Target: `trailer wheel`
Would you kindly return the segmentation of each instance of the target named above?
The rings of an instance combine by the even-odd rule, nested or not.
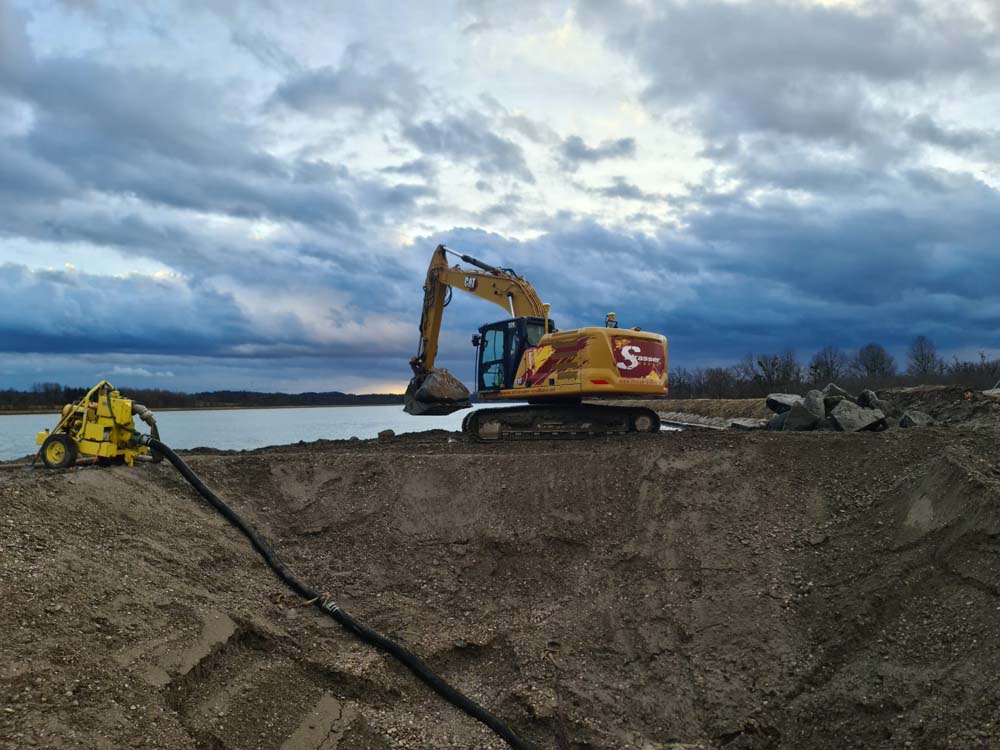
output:
[[[68,468],[75,463],[78,451],[75,441],[64,433],[53,433],[46,438],[41,448],[41,455],[44,465],[48,468]]]

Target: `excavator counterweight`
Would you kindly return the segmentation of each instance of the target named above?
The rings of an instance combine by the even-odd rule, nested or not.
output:
[[[665,336],[636,329],[619,329],[614,315],[609,313],[604,326],[558,331],[534,288],[511,269],[496,267],[439,245],[434,251],[425,281],[418,353],[410,362],[413,373],[405,398],[405,410],[414,415],[445,414],[472,406],[468,389],[448,372],[435,366],[442,316],[451,290],[456,288],[502,307],[510,317],[480,327],[472,342],[477,348],[475,391],[479,402],[528,402],[528,406],[476,410],[465,418],[462,430],[480,440],[658,431],[660,422],[654,411],[639,407],[622,407],[582,403],[595,400],[628,397],[662,398],[667,392],[667,342]],[[449,252],[474,268],[447,265]]]

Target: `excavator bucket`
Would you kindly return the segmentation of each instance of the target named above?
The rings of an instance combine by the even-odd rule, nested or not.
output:
[[[412,415],[446,415],[465,408],[471,408],[470,393],[463,383],[453,376],[445,369],[434,368],[420,375],[415,376],[410,382],[404,396],[404,411]]]

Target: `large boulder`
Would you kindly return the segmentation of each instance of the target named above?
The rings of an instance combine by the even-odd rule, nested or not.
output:
[[[857,404],[865,408],[874,409],[878,409],[885,411],[892,408],[887,402],[880,399],[875,392],[869,389],[864,389],[859,395],[857,399]]]
[[[854,432],[866,430],[880,430],[886,427],[885,415],[882,411],[875,409],[868,409],[843,399],[831,412],[830,415],[839,430],[845,432]]]
[[[847,401],[856,404],[856,400],[849,392],[833,383],[830,383],[821,390],[824,400],[824,405],[827,415],[842,401]]]
[[[874,391],[867,389],[861,392],[858,397],[857,402],[861,407],[872,409],[878,409],[887,415],[891,415],[895,413],[895,407],[887,401],[880,399]]]
[[[857,404],[865,408],[876,408],[872,403],[879,401],[876,393],[869,389],[862,390],[857,398]]]
[[[830,414],[837,405],[842,402],[854,403],[853,401],[842,396],[836,395],[834,396],[828,396],[824,397],[824,406],[827,414]]]
[[[787,417],[787,412],[782,413],[775,413],[770,419],[767,424],[767,430],[772,431],[782,431]]]
[[[415,377],[410,383],[404,396],[404,411],[414,415],[446,415],[458,410],[471,407],[470,393],[463,383],[444,369],[434,368],[421,377]]]
[[[820,420],[806,405],[802,400],[793,404],[790,410],[782,415],[778,415],[785,417],[782,427],[782,431],[806,431],[815,429]]]
[[[929,415],[923,412],[915,410],[909,410],[904,412],[899,422],[899,426],[903,428],[920,427],[927,426],[933,424],[933,418]]]
[[[804,396],[803,404],[807,410],[815,416],[818,421],[824,420],[826,412],[823,393],[818,390],[811,390]]]
[[[768,409],[777,414],[782,414],[788,412],[794,404],[803,402],[802,397],[794,394],[772,393],[767,396],[766,403]]]
[[[855,398],[847,391],[834,383],[830,382],[821,391],[824,397],[840,396],[841,397],[854,402]]]

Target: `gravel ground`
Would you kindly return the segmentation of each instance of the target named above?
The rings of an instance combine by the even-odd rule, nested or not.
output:
[[[836,434],[692,431],[612,439],[477,445],[449,433],[426,433],[383,441],[323,442],[244,452],[193,451],[185,456],[202,477],[267,536],[292,568],[361,619],[409,645],[446,678],[501,716],[536,748],[655,750],[687,748],[1000,748],[1000,491],[997,430],[939,428],[880,433]],[[238,534],[193,493],[168,463],[135,467],[0,471],[0,733],[2,748],[260,748],[368,750],[395,748],[502,748],[504,743],[435,696],[387,657],[364,646],[284,590]]]

